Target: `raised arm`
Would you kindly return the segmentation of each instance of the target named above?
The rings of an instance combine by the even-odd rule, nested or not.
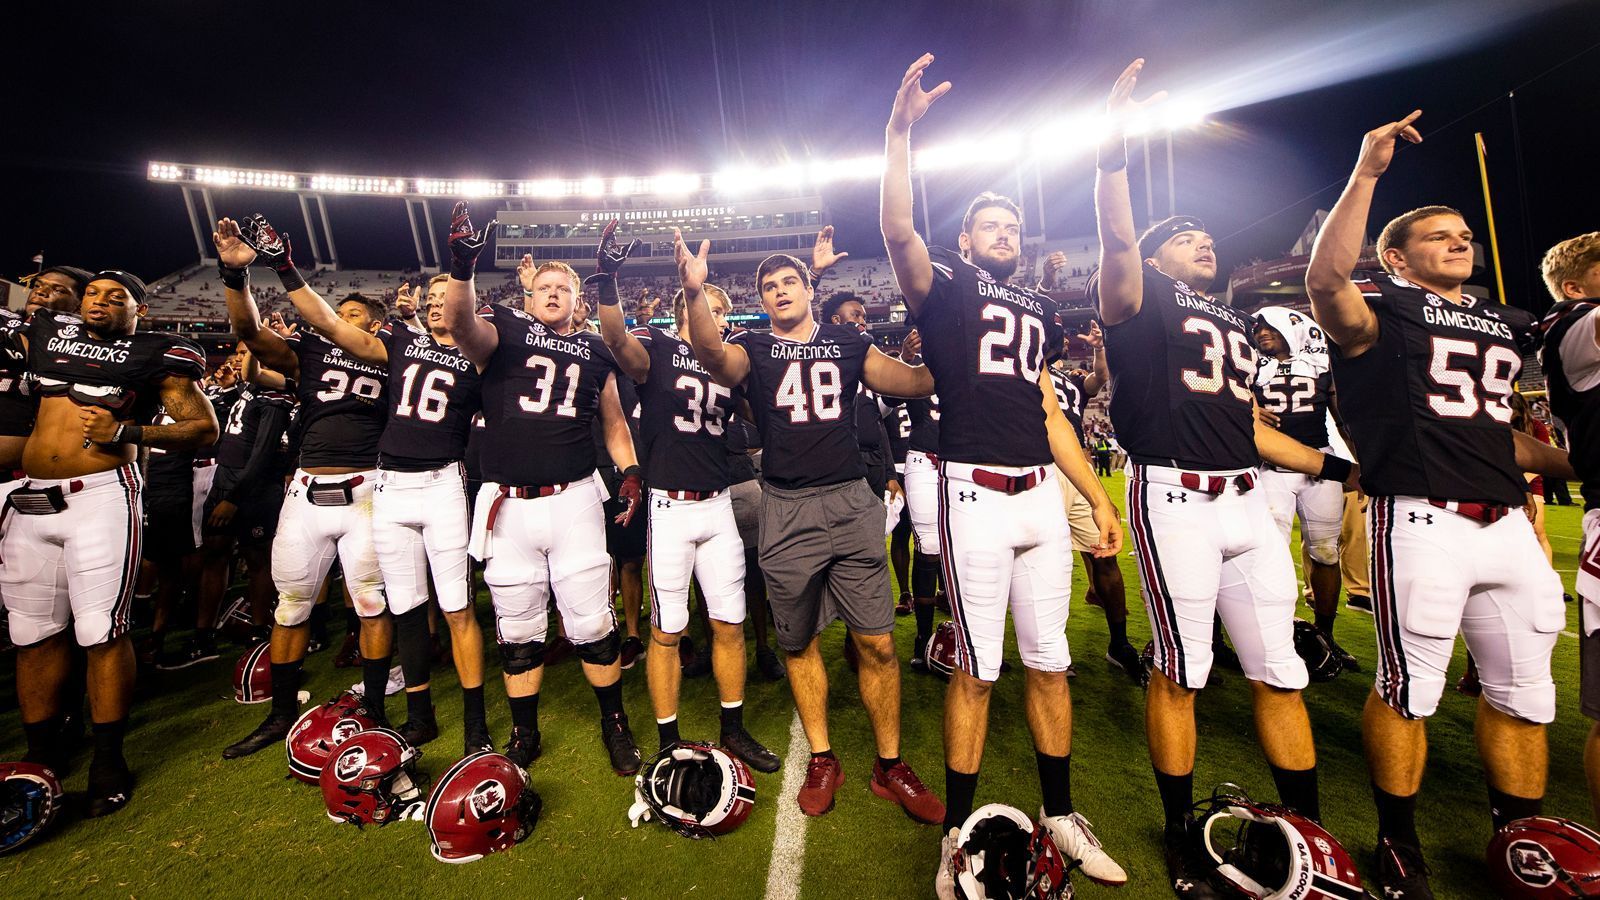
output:
[[[1392,161],[1398,138],[1419,144],[1422,138],[1413,124],[1422,112],[1417,110],[1401,120],[1384,125],[1365,134],[1357,164],[1345,188],[1316,237],[1305,280],[1314,319],[1347,358],[1363,353],[1378,338],[1378,320],[1351,278],[1360,255],[1376,183]]]
[[[890,262],[900,291],[913,315],[917,313],[932,287],[933,272],[926,244],[915,228],[912,188],[910,178],[910,130],[934,102],[950,90],[951,82],[943,82],[930,91],[923,91],[921,85],[922,74],[934,60],[933,54],[927,52],[909,67],[896,94],[886,131],[885,144],[885,166],[880,193],[880,224]]]
[[[1094,471],[1076,433],[1060,407],[1050,374],[1048,369],[1040,374],[1041,404],[1045,412],[1048,439],[1055,462],[1075,488],[1090,502],[1101,538],[1092,550],[1097,557],[1115,557],[1121,550],[1123,538],[1117,510]]]
[[[916,399],[924,398],[935,392],[935,385],[931,373],[925,365],[910,365],[883,353],[873,346],[868,352],[863,368],[862,381],[872,391],[886,396]]]
[[[628,331],[621,308],[616,279],[617,273],[640,242],[636,239],[625,247],[619,247],[614,234],[619,220],[613,219],[604,227],[597,253],[597,271],[583,281],[587,287],[591,285],[597,290],[598,308],[602,338],[625,374],[636,382],[643,382],[648,376],[650,361],[649,354],[640,341]]]
[[[249,285],[249,267],[258,257],[258,251],[245,241],[239,223],[229,218],[219,220],[213,236],[230,324],[233,331],[262,363],[292,376],[298,372],[298,358],[283,338],[266,327],[251,293]],[[287,258],[290,252],[285,240],[283,254]]]
[[[477,315],[477,302],[474,280],[476,261],[497,221],[491,220],[482,231],[474,231],[466,201],[458,201],[453,208],[450,236],[448,242],[452,258],[443,301],[443,315],[445,326],[464,355],[481,370],[486,368],[498,345],[498,333],[494,326]]]
[[[331,342],[362,361],[377,364],[386,364],[388,360],[387,351],[383,342],[370,332],[363,330],[340,318],[321,296],[307,284],[303,285],[287,294],[299,315],[309,326]]]
[[[1160,92],[1144,101],[1134,101],[1131,96],[1144,63],[1142,58],[1134,60],[1119,76],[1107,101],[1107,125],[1112,130],[1098,153],[1095,199],[1097,227],[1101,248],[1098,276],[1098,302],[1100,319],[1107,325],[1116,325],[1137,315],[1143,300],[1143,263],[1139,249],[1129,189],[1124,133],[1125,121],[1133,113],[1164,98],[1166,92]]]
[[[1109,383],[1110,377],[1104,342],[1104,338],[1098,322],[1091,320],[1088,332],[1077,337],[1093,348],[1092,372],[1085,379],[1086,400],[1095,397]]]
[[[675,254],[686,302],[691,344],[697,359],[718,384],[731,388],[741,385],[749,374],[750,360],[744,348],[724,342],[702,290],[708,273],[709,241],[702,241],[697,253],[691,253],[684,241],[681,231],[675,230]]]

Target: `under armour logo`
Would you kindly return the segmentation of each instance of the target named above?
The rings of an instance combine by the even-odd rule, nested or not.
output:
[[[1429,513],[1418,513],[1413,511],[1408,513],[1410,523],[1422,522],[1425,524],[1433,524],[1433,514]]]
[[[977,493],[974,491],[958,491],[958,500],[963,502],[970,501],[975,501],[977,498]]]
[[[1391,887],[1385,887],[1384,891],[1387,898],[1402,898],[1406,895],[1403,889]]]
[[[1174,879],[1173,886],[1175,892],[1184,893],[1194,889],[1196,883],[1183,879]]]
[[[1168,503],[1178,502],[1187,503],[1187,492],[1166,492],[1166,499]]]
[[[659,509],[671,507],[670,501],[664,498],[658,498],[655,502],[655,507]]]
[[[385,485],[381,484],[376,485],[374,489],[375,492],[383,492]]]

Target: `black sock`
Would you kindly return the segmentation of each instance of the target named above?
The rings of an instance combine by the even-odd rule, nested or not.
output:
[[[508,697],[512,721],[514,728],[530,730],[536,734],[539,732],[538,717],[539,695],[535,694],[527,697]]]
[[[732,706],[723,705],[720,709],[720,722],[722,734],[736,733],[743,730],[743,706],[742,701]]]
[[[313,606],[310,617],[310,632],[313,638],[327,644],[327,628],[328,608],[325,603]]]
[[[1172,775],[1156,770],[1155,777],[1163,807],[1165,823],[1168,828],[1181,825],[1187,818],[1193,806],[1193,771],[1180,775]]]
[[[1378,816],[1378,836],[1382,838],[1386,837],[1398,842],[1414,847],[1420,847],[1420,839],[1417,833],[1415,823],[1416,795],[1400,796],[1390,794],[1373,784],[1372,788]]]
[[[1336,613],[1332,613],[1324,614],[1319,612],[1314,615],[1315,624],[1319,631],[1331,639],[1333,635],[1334,622],[1336,617]]]
[[[915,601],[913,608],[916,630],[916,639],[920,646],[926,643],[933,633],[934,625],[935,606],[932,597],[924,598],[919,597]]]
[[[835,759],[836,757],[835,753],[830,749],[818,752],[813,752],[811,755],[813,759],[821,758],[828,759]]]
[[[886,772],[891,769],[901,761],[901,757],[897,755],[893,757],[886,757],[878,756],[876,762],[881,771]]]
[[[55,764],[59,746],[60,718],[56,716],[37,722],[23,723],[22,727],[27,741],[27,757],[28,761]]]
[[[1499,791],[1491,785],[1488,789],[1493,827],[1497,830],[1518,819],[1540,815],[1542,811],[1542,798],[1528,798],[1515,796]]]
[[[1320,807],[1316,766],[1303,770],[1290,770],[1268,764],[1279,795],[1280,802],[1314,821],[1320,822]]]
[[[113,762],[126,769],[123,759],[123,741],[128,721],[125,718],[105,723],[92,723],[93,749],[93,758],[98,766]]]
[[[1114,647],[1123,645],[1128,643],[1127,634],[1127,623],[1126,618],[1118,620],[1114,620],[1108,617],[1107,621],[1108,629],[1110,633],[1110,646]]]
[[[657,724],[660,747],[665,748],[676,743],[681,739],[677,717],[675,716],[664,722],[658,720]]]
[[[917,552],[913,558],[911,576],[911,592],[914,598],[930,601],[937,592],[940,563],[940,556]]]
[[[978,777],[978,773],[959,773],[947,766],[945,770],[945,789],[946,813],[943,827],[946,832],[951,828],[960,828],[972,812]]]
[[[1064,816],[1072,814],[1074,810],[1071,794],[1070,773],[1070,754],[1058,757],[1045,754],[1036,750],[1036,761],[1039,774],[1043,799],[1044,815],[1049,816]]]
[[[299,708],[298,692],[302,670],[302,661],[270,664],[271,710],[273,717],[295,718]]]
[[[419,607],[394,617],[395,646],[407,687],[429,683],[431,675],[431,639],[427,625],[427,607]]]
[[[482,685],[472,688],[462,687],[464,710],[464,722],[470,732],[474,727],[482,728],[486,727],[486,713],[484,703],[484,690]]]
[[[363,684],[364,688],[363,705],[371,716],[382,724],[386,718],[386,693],[392,657],[370,658],[362,656]]]
[[[360,622],[359,615],[353,607],[345,607],[345,617],[347,632],[353,635],[359,633],[360,627]]]
[[[407,691],[406,695],[408,720],[416,722],[430,721],[434,719],[434,713],[430,688],[425,688],[418,691]]]
[[[604,687],[595,687],[594,690],[598,700],[602,717],[607,717],[613,715],[619,715],[623,713],[622,682],[619,680],[611,685]]]

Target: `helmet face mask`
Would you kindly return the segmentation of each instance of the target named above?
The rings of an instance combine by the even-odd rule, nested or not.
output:
[[[27,762],[0,763],[0,854],[22,848],[45,832],[63,805],[65,792],[55,773],[47,767]]]
[[[1343,900],[1344,896],[1362,896],[1362,882],[1351,856],[1323,826],[1284,806],[1254,802],[1238,786],[1227,784],[1218,787],[1211,797],[1197,805],[1197,818],[1203,823],[1202,836],[1205,852],[1217,866],[1212,877],[1233,892],[1263,900]]]
[[[1003,804],[987,804],[971,814],[958,832],[953,859],[957,895],[965,900],[987,900],[991,898],[1029,898],[1033,900],[1070,900],[1074,894],[1065,860],[1047,832],[1020,810]]]
[[[696,742],[680,742],[664,749],[643,766],[637,776],[634,809],[648,818],[655,818],[682,836],[693,838],[713,837],[731,832],[749,817],[755,802],[754,779],[744,762],[713,745]]]

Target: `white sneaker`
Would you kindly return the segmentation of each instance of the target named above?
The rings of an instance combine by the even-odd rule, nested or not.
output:
[[[938,900],[957,900],[956,883],[953,859],[955,852],[959,829],[951,828],[941,841],[940,861],[935,880],[935,892]]]
[[[1083,873],[1094,882],[1109,886],[1121,886],[1127,882],[1127,875],[1124,869],[1107,855],[1090,829],[1090,823],[1079,813],[1053,817],[1045,816],[1042,807],[1039,821],[1049,832],[1057,847],[1067,859],[1077,861]]]
[[[395,665],[390,670],[385,689],[386,696],[392,696],[403,690],[405,686],[403,672],[400,666]],[[350,691],[357,695],[364,695],[364,681],[358,680],[351,686]]]

